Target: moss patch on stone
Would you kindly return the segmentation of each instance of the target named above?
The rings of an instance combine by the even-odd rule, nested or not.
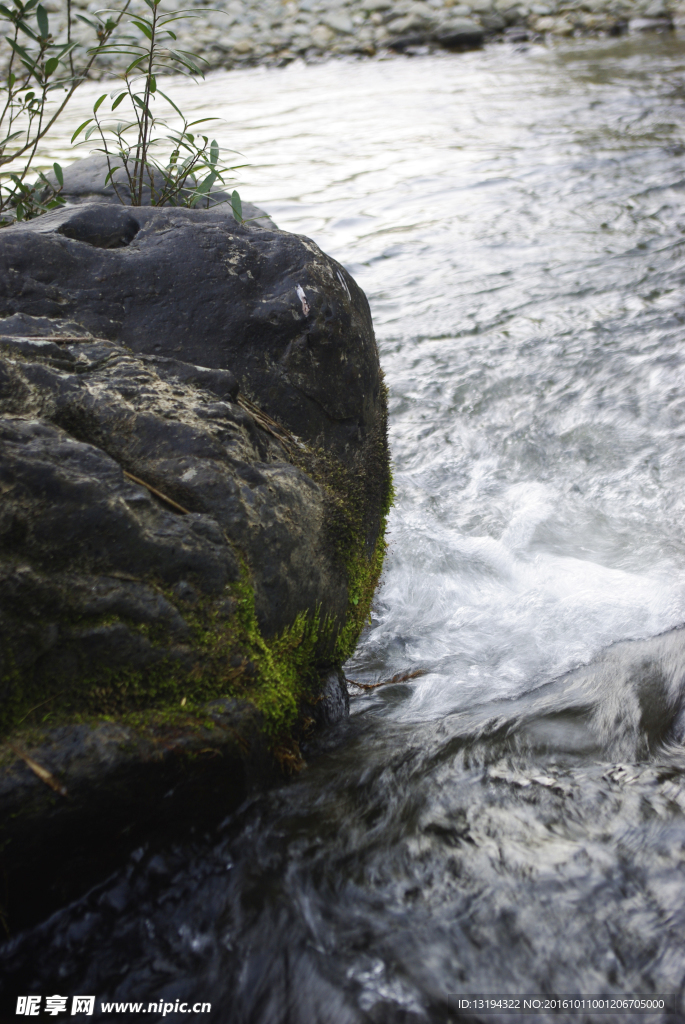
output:
[[[265,640],[258,626],[248,572],[244,568],[241,579],[220,602],[205,599],[193,607],[178,607],[191,631],[191,642],[176,646],[157,624],[154,629],[109,615],[106,622],[81,622],[83,627],[124,625],[129,632],[143,636],[161,654],[157,662],[142,669],[99,667],[95,678],[79,677],[72,680],[54,676],[47,687],[19,670],[11,657],[6,659],[2,688],[7,695],[0,711],[0,730],[4,735],[27,720],[27,729],[42,721],[53,725],[96,718],[107,718],[142,726],[153,713],[157,723],[179,721],[198,712],[211,698],[235,697],[253,704],[260,714],[265,732],[275,739],[285,734],[295,721],[300,701],[316,687],[321,646],[329,642],[331,623],[321,623],[319,616],[300,615],[283,633]],[[233,605],[232,615],[224,614],[227,599]]]
[[[303,466],[317,482],[325,488],[328,496],[326,520],[327,534],[336,562],[347,579],[348,601],[345,619],[336,634],[331,659],[333,664],[340,667],[353,653],[363,628],[369,619],[373,597],[381,575],[386,548],[385,533],[388,515],[394,500],[394,490],[388,457],[387,416],[385,411],[379,426],[365,441],[356,466],[349,468],[332,456],[319,450],[310,453],[302,459]],[[382,405],[387,410],[387,386],[382,382]]]
[[[384,530],[394,495],[387,455],[386,419],[364,443],[355,466],[347,466],[330,453],[302,447],[291,458],[324,488],[326,495],[325,526],[333,564],[347,584],[348,601],[343,621],[322,620],[318,612],[301,615],[277,636],[265,638],[259,628],[249,568],[243,561],[240,579],[217,598],[204,597],[191,604],[147,578],[146,585],[156,586],[189,626],[189,635],[180,640],[162,623],[148,624],[130,621],[117,615],[70,617],[65,611],[60,620],[62,649],[72,647],[74,673],[18,667],[10,646],[4,652],[0,691],[4,696],[0,710],[0,736],[16,730],[106,719],[130,725],[144,732],[156,728],[193,729],[193,721],[208,724],[201,708],[214,698],[233,698],[253,705],[272,747],[288,742],[303,700],[315,699],[321,675],[330,667],[339,667],[350,657],[369,618],[373,596],[381,574],[385,550]],[[112,636],[133,637],[144,649],[143,667],[97,665],[90,672],[84,667],[79,645],[86,632],[97,629],[112,631]]]

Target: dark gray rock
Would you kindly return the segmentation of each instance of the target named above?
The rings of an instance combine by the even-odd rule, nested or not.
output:
[[[93,170],[78,168],[66,175],[70,206],[0,232],[0,730],[0,867],[15,893],[13,927],[92,882],[111,865],[102,852],[111,820],[118,831],[107,848],[118,856],[141,840],[148,821],[190,822],[200,815],[203,791],[212,794],[205,817],[227,812],[277,764],[301,765],[296,738],[305,721],[329,725],[347,713],[347,694],[339,667],[365,621],[380,568],[381,532],[390,495],[385,396],[368,304],[352,277],[309,240],[254,223],[237,223],[227,202],[206,210],[121,206],[111,199],[93,204]],[[92,839],[76,852],[74,843],[87,832]]]
[[[439,27],[427,26],[411,30],[395,36],[391,35],[386,43],[388,47],[399,52],[404,52],[416,47],[421,47],[432,44],[437,44],[448,49],[463,50],[477,48],[481,46],[485,38],[485,31],[483,27],[471,19],[462,17],[452,19],[442,23]]]
[[[215,597],[238,578],[241,563],[249,573],[260,629],[269,637],[289,627],[302,614],[329,620],[335,630],[343,624],[348,604],[347,573],[330,535],[330,473],[320,482],[312,478],[306,452],[319,452],[350,475],[359,546],[369,558],[377,543],[389,485],[383,388],[368,303],[350,276],[308,240],[279,231],[236,223],[227,203],[208,210],[133,208],[110,203],[74,205],[0,233],[0,402],[5,500],[0,513],[0,568],[8,594],[21,593],[21,619],[8,627],[15,638],[26,635],[27,651],[11,654],[23,664],[49,648],[38,642],[32,608],[53,607],[57,619],[68,608],[71,617],[96,615],[94,602],[78,604],[77,594],[99,594],[102,578],[122,574],[156,587],[196,586],[200,597]],[[113,664],[138,667],[161,655],[141,634],[121,640],[122,623],[98,633],[101,644],[112,647]],[[65,174],[66,193],[82,198],[97,190],[102,165],[85,160]],[[56,632],[48,620],[39,627],[50,641],[51,675],[63,641],[73,659],[74,633],[64,625]],[[55,574],[68,574],[71,581],[61,601],[55,599]],[[185,653],[166,646],[162,656],[184,659]],[[165,621],[159,608],[151,622]]]
[[[193,365],[232,371],[246,396],[304,441],[330,449],[349,466],[353,466],[382,417],[381,377],[368,302],[347,271],[306,238],[236,223],[227,204],[203,211],[180,208],[134,208],[102,203],[68,207],[24,224],[4,229],[0,235],[0,316],[21,313],[58,320],[75,320],[94,335],[124,343],[140,354],[168,356]]]
[[[316,700],[307,704],[304,709],[305,713],[309,714],[320,728],[324,728],[338,723],[349,715],[349,695],[344,675],[340,669],[332,669],[323,680]]]
[[[47,628],[50,607],[58,618],[63,610],[54,593],[56,574],[69,574],[71,582],[64,595],[74,616],[106,614],[101,582],[106,578],[111,601],[127,602],[132,582],[112,582],[113,573],[169,587],[190,580],[202,596],[218,596],[239,577],[239,557],[250,567],[258,620],[267,636],[285,629],[301,612],[321,612],[341,622],[347,603],[346,582],[334,565],[324,533],[325,491],[306,472],[288,462],[286,449],[237,403],[237,383],[228,370],[205,370],[171,359],[141,359],[116,342],[87,339],[62,342],[0,335],[0,446],[4,498],[0,511],[0,569],[3,581],[0,607],[17,622],[3,624],[15,637],[32,622],[31,609],[41,608],[40,630]],[[151,485],[190,513],[184,514],[123,474],[124,470]],[[139,663],[117,638],[122,654],[116,661]],[[152,590],[155,611],[151,621],[166,614]],[[57,639],[51,647],[49,673],[54,675]],[[140,636],[135,640],[143,658],[150,643]],[[123,617],[140,622],[140,617],[128,608]],[[69,631],[64,642],[73,650],[74,637]],[[28,650],[37,651],[35,636]]]
[[[386,44],[388,48],[400,52],[404,52],[412,48],[424,46],[430,42],[432,38],[432,33],[426,29],[421,30],[416,30],[389,37]]]
[[[203,722],[183,731],[177,727],[158,730],[154,736],[143,737],[136,728],[113,722],[66,725],[48,730],[38,748],[15,748],[55,779],[60,790],[53,789],[19,756],[13,756],[0,771],[0,807],[3,813],[1,864],[7,884],[2,897],[3,920],[12,933],[45,918],[50,912],[91,888],[153,837],[159,846],[187,836],[195,830],[213,828],[242,802],[247,794],[275,777],[275,766],[260,731],[260,720],[249,704],[243,703],[222,719],[208,708]]]
[[[457,18],[443,24],[434,35],[435,40],[446,48],[463,49],[477,48],[483,43],[485,36],[485,29],[469,18]]]
[[[109,165],[104,154],[95,154],[76,162],[63,169],[64,184],[60,194],[70,205],[103,201],[130,205],[131,194],[126,175],[122,167],[115,171],[108,182],[104,184],[109,174]],[[275,224],[267,214],[253,204],[246,202],[243,206],[243,218],[247,221],[263,227],[276,228]],[[223,203],[230,203],[230,193],[217,188],[203,203],[206,207],[213,207]],[[151,203],[151,190],[149,174],[143,187],[142,204],[148,207]],[[54,173],[50,172],[47,177],[56,188],[57,182]],[[180,195],[187,197],[191,193],[185,192]]]

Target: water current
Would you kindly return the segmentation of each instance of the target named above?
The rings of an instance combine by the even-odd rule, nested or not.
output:
[[[673,995],[685,1020],[685,635],[685,527],[685,43],[662,38],[566,42],[555,47],[494,45],[481,52],[214,74],[185,98],[185,106],[225,118],[216,135],[246,155],[241,193],[266,208],[281,227],[309,235],[350,269],[370,299],[390,400],[391,439],[397,496],[389,527],[387,564],[370,623],[346,674],[366,684],[421,669],[422,676],[369,691],[352,686],[351,716],[308,752],[309,767],[289,783],[252,799],[211,835],[159,850],[153,839],[103,885],[5,946],[3,968],[29,992],[97,993],[99,999],[212,1002],[212,1017],[169,1016],[238,1024],[416,1024],[463,1019],[513,1021],[513,1017],[459,1011],[454,999],[481,994]],[[596,1009],[566,1020],[655,1020]],[[52,156],[70,152],[58,139]]]

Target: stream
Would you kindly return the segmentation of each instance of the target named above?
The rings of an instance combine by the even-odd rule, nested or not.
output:
[[[218,115],[217,139],[241,153],[240,194],[265,208],[280,227],[310,236],[348,268],[369,297],[388,386],[396,501],[389,520],[387,564],[370,621],[345,674],[364,685],[419,672],[406,681],[366,691],[351,684],[351,716],[311,746],[306,770],[272,791],[253,797],[214,832],[158,849],[153,839],[98,888],[2,947],[0,970],[22,992],[95,993],[99,1000],[142,1001],[147,1022],[162,1018],[147,1002],[212,1002],[211,1015],[169,1012],[164,1018],[234,1024],[443,1024],[451,1020],[684,1021],[685,1008],[685,629],[685,521],[685,42],[660,36],[526,46],[492,45],[478,52],[215,73],[183,96],[186,111]],[[509,1014],[458,1001],[494,995],[585,998],[581,1013]],[[74,159],[67,138],[93,100],[84,92],[51,150],[52,158]],[[676,1012],[626,1013],[616,999],[635,995]],[[97,1010],[99,1020],[134,1021],[140,1013]]]

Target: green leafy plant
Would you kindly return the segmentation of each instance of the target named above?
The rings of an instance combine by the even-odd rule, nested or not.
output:
[[[0,22],[6,22],[6,47],[4,78],[0,82],[0,225],[35,216],[60,204],[63,176],[59,165],[54,163],[55,181],[51,182],[41,171],[34,182],[30,182],[38,146],[64,111],[75,91],[86,78],[110,44],[112,37],[128,10],[130,0],[126,0],[120,10],[106,13],[108,17],[91,19],[75,15],[94,30],[96,44],[88,49],[72,39],[73,20],[71,0],[67,0],[67,27],[62,39],[56,40],[51,33],[48,14],[39,0],[8,0],[8,4],[0,3]],[[52,93],[63,93],[57,103],[51,103]]]
[[[180,20],[199,16],[201,12],[185,10],[162,13],[160,0],[144,0],[150,15],[128,15],[127,22],[132,31],[101,47],[101,51],[127,67],[120,76],[121,84],[110,96],[112,114],[126,101],[130,115],[126,121],[101,116],[100,110],[108,97],[106,93],[97,98],[93,108],[93,116],[82,123],[73,134],[72,143],[81,136],[83,144],[96,134],[102,143],[98,150],[106,156],[108,171],[105,183],[110,182],[121,202],[139,206],[149,199],[150,205],[211,205],[215,183],[225,184],[226,177],[238,168],[219,165],[220,149],[216,140],[203,133],[200,127],[217,118],[205,118],[189,121],[171,98],[159,88],[158,77],[174,74],[194,78],[204,78],[203,59],[194,53],[176,48],[177,37],[171,26]],[[171,127],[165,119],[157,115],[153,106],[159,98],[164,100],[181,121],[180,127]],[[236,190],[231,197],[234,216],[242,221],[242,204]]]

